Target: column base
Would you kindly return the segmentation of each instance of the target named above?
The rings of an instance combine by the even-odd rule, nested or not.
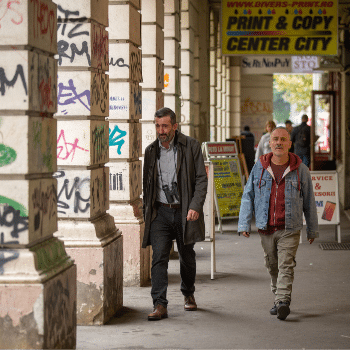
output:
[[[123,283],[125,287],[132,286],[144,286],[150,281],[150,251],[149,247],[145,249],[141,249],[144,231],[144,223],[142,215],[142,201],[139,199],[131,203],[123,203],[121,204],[111,203],[109,213],[114,217],[114,221],[117,227],[122,231],[124,246],[124,256],[123,261],[124,275],[124,279]]]
[[[109,321],[114,315],[123,305],[123,238],[120,231],[115,226],[113,218],[110,215],[106,214],[93,222],[87,221],[83,221],[63,220],[59,221],[59,229],[57,233],[65,243],[67,253],[74,259],[77,266],[77,325],[102,325]]]
[[[22,281],[19,283],[0,283],[0,298],[1,302],[0,307],[0,349],[18,349],[22,348],[39,349],[52,349],[56,348],[69,349],[75,349],[76,343],[76,266],[71,263],[69,267],[59,273],[50,279],[43,283],[34,283]]]

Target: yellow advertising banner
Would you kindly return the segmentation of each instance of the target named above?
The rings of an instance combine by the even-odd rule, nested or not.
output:
[[[229,55],[269,54],[278,55],[284,54],[301,56],[318,55],[337,55],[338,34],[337,1],[236,1],[222,0],[222,11],[221,16],[222,30],[222,55]]]
[[[219,209],[221,218],[230,217],[237,217],[239,214],[241,199],[243,192],[243,188],[241,178],[240,167],[238,158],[219,158],[217,159],[211,159],[214,169],[214,182],[217,200],[217,205]]]

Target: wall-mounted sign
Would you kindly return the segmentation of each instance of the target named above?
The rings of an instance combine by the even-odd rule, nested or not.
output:
[[[270,54],[277,55],[285,54],[294,55],[337,55],[337,1],[315,1],[306,2],[294,1],[240,1],[222,0],[222,55]]]
[[[303,74],[314,73],[312,70],[319,67],[318,58],[317,56],[269,56],[248,56],[242,57],[241,70],[241,74],[275,74],[279,73],[286,74],[290,73]]]

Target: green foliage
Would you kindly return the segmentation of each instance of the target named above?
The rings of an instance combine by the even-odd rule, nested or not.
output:
[[[278,123],[284,123],[285,121],[286,120],[290,118],[290,103],[287,102],[282,98],[284,91],[282,92],[276,91],[274,87],[273,92],[273,112],[274,120]]]
[[[297,75],[291,74],[286,75],[280,74],[274,76],[274,81],[273,86],[276,91],[280,93],[282,98],[291,105],[296,104],[296,111],[299,112],[304,111],[310,105],[311,97],[311,92],[313,88],[313,83],[312,74]]]

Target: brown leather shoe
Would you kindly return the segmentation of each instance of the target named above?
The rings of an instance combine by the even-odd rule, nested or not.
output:
[[[148,319],[149,321],[160,320],[163,318],[167,318],[168,316],[167,312],[167,308],[159,304],[155,307],[155,308],[153,312],[148,315]]]
[[[186,311],[196,311],[197,309],[197,305],[195,299],[193,295],[187,297],[185,297],[185,301],[184,308]]]

